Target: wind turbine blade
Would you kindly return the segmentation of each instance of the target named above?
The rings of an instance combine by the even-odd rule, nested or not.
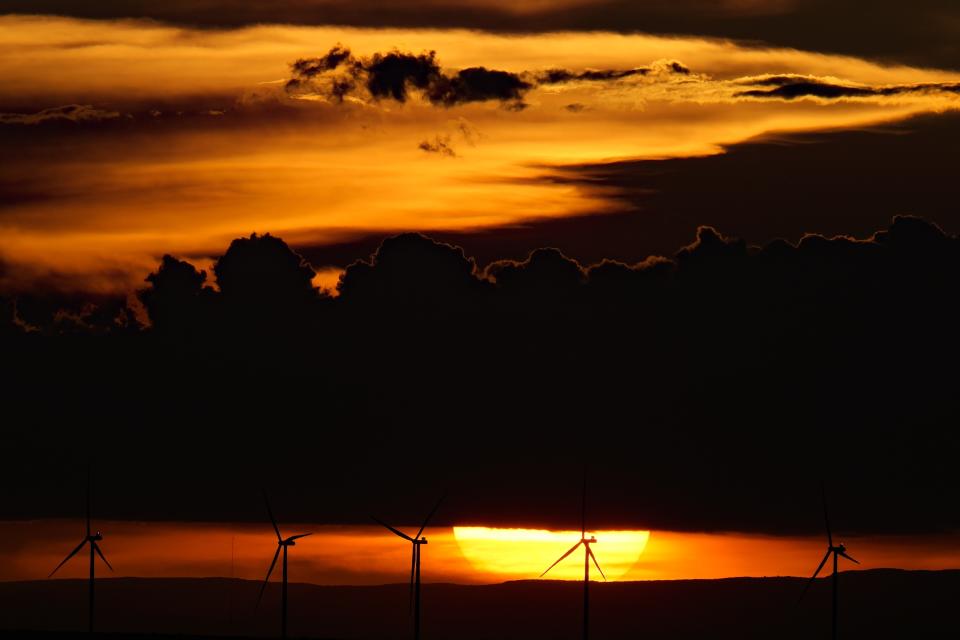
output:
[[[821,485],[822,493],[822,500],[825,522],[828,538],[829,545],[832,547],[833,546],[832,533],[829,520],[827,506],[826,498],[825,489],[824,485]]]
[[[85,538],[77,547],[66,556],[48,576],[48,578],[51,577],[67,562],[81,550],[88,541],[89,540]]]
[[[421,527],[414,538],[418,539],[421,535],[428,523],[434,515],[447,495],[443,494],[424,521]]]
[[[413,543],[414,539],[395,528],[387,524],[374,516],[371,516],[374,521],[375,521],[395,534]]]
[[[831,551],[832,550],[828,549],[820,564],[818,566],[812,577],[810,579],[806,584],[798,600],[798,604],[802,600],[806,593],[809,588],[812,584],[830,556]]]
[[[88,460],[88,467],[86,499],[86,534],[89,539],[91,533],[91,486],[92,482],[91,478],[92,474],[91,464]]]
[[[587,488],[586,471],[586,465],[584,471],[583,483],[582,492],[582,499],[581,522],[582,525],[581,530],[581,538],[585,538],[586,503]]]
[[[541,578],[548,573],[551,569],[562,561],[574,552],[583,543],[582,539],[571,548],[565,553],[541,574],[540,575]]]
[[[845,552],[840,552],[839,555],[857,564],[861,564],[860,563]]]
[[[275,518],[270,505],[266,492],[264,490],[263,494],[267,510],[273,527],[277,536],[278,541],[282,541],[282,537]]]
[[[604,573],[598,563],[593,552],[589,545],[586,546],[587,551],[595,566],[600,573],[605,582],[607,580]]]
[[[113,567],[105,557],[100,548],[99,545],[94,542],[92,544],[95,551],[100,558],[107,566],[111,571],[114,571]]]
[[[291,536],[291,537],[287,539],[291,541],[306,537],[313,535],[312,531],[307,533]]]
[[[262,584],[261,589],[258,596],[257,603],[255,608],[258,607],[263,596],[264,591],[268,583],[273,570],[277,562],[282,546],[278,544],[278,546],[264,581]]]

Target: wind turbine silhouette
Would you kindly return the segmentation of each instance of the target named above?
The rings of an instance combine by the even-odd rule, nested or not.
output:
[[[91,534],[91,472],[88,467],[86,499],[86,535],[78,546],[66,556],[48,576],[49,579],[68,561],[82,550],[84,546],[89,544],[89,581],[88,592],[89,596],[88,611],[88,632],[92,633],[94,628],[95,582],[95,554],[113,571],[112,567],[103,554],[98,544],[103,538],[101,531]]]
[[[835,546],[833,541],[826,501],[825,490],[822,486],[822,500],[828,543],[827,551],[810,580],[806,584],[800,597],[801,601],[807,591],[817,577],[831,555],[833,556],[832,584],[832,638],[836,640],[837,634],[838,590],[838,558],[841,556],[859,565],[861,563],[846,553],[846,547],[842,542]]]
[[[584,640],[588,640],[589,634],[589,594],[590,572],[591,559],[605,581],[605,575],[600,567],[590,546],[598,541],[594,536],[586,537],[585,521],[586,511],[586,477],[584,477],[582,500],[581,523],[581,539],[541,574],[540,579],[544,576],[554,567],[569,556],[583,544],[585,551],[584,570],[583,615],[583,629],[582,636]]]
[[[296,544],[295,540],[312,535],[312,532],[291,536],[283,539],[271,508],[266,492],[263,495],[270,520],[278,540],[278,546],[259,594],[256,607],[258,607],[282,549],[283,553],[282,572],[281,638],[287,638],[287,607],[288,563],[288,548]]]
[[[427,516],[415,536],[411,537],[372,515],[375,521],[398,536],[408,541],[412,544],[410,587],[411,606],[414,617],[414,640],[419,640],[420,636],[421,573],[421,546],[428,543],[427,539],[421,535],[445,498],[443,495]]]

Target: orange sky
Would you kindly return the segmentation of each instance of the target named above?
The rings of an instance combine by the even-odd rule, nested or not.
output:
[[[219,255],[233,237],[268,231],[297,244],[330,242],[363,234],[426,229],[477,229],[529,220],[610,211],[618,205],[602,193],[543,178],[555,166],[615,159],[677,157],[721,153],[723,146],[774,131],[800,131],[867,126],[920,113],[957,108],[957,96],[932,93],[841,100],[760,100],[736,97],[746,76],[793,73],[866,86],[959,81],[958,73],[875,64],[854,58],[781,49],[751,48],[717,40],[592,33],[509,36],[458,31],[266,26],[229,30],[193,30],[154,23],[0,16],[0,104],[21,106],[0,116],[19,135],[36,135],[17,159],[0,169],[0,183],[12,189],[0,211],[0,258],[15,266],[21,285],[53,273],[69,287],[114,291],[138,285],[165,251],[188,256]],[[603,83],[577,82],[534,89],[524,98],[529,106],[519,113],[487,101],[443,109],[416,97],[405,104],[356,98],[337,105],[309,95],[290,98],[282,89],[293,59],[321,54],[340,41],[362,56],[396,48],[414,52],[436,49],[439,62],[448,70],[478,65],[520,73],[560,67],[576,70],[651,66],[652,74]],[[78,112],[95,131],[89,135],[42,137],[44,110],[72,104],[89,105]],[[418,143],[440,140],[448,144],[456,156],[423,152]],[[669,73],[664,65],[677,59],[693,71],[689,76]],[[326,273],[321,283],[332,284],[337,273]]]
[[[779,537],[756,535],[667,532],[614,532],[599,531],[594,551],[609,579],[625,580],[715,578],[738,576],[803,576],[812,573],[825,549],[825,540],[817,537]],[[195,577],[228,576],[262,580],[277,545],[268,524],[96,522],[104,534],[102,549],[116,570],[115,576]],[[427,531],[429,542],[423,553],[424,580],[437,582],[484,583],[535,578],[578,540],[578,533],[519,530],[468,531],[439,528]],[[290,580],[323,584],[376,584],[407,581],[410,555],[408,543],[377,526],[340,526],[296,524],[281,526],[284,535],[311,531],[315,534],[291,548]],[[0,580],[31,580],[44,578],[82,538],[82,523],[71,519],[0,523]],[[899,568],[908,569],[960,568],[960,536],[956,535],[843,537],[852,555],[863,563],[858,568],[851,564],[843,569]],[[577,552],[547,575],[560,579],[576,579],[582,576],[582,552]],[[84,557],[65,565],[57,577],[84,577],[87,571]]]

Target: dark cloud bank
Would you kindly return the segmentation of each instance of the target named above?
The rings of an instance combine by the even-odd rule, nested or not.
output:
[[[542,11],[510,11],[504,5],[472,8],[456,2],[417,2],[387,3],[374,0],[286,0],[257,4],[242,0],[212,0],[200,4],[192,0],[169,0],[161,3],[136,0],[110,0],[82,3],[71,0],[0,0],[0,12],[53,14],[95,18],[149,18],[203,27],[238,26],[263,23],[334,24],[367,27],[460,27],[507,32],[588,31],[593,30],[702,35],[811,50],[852,55],[905,64],[958,69],[958,39],[960,28],[957,3],[953,0],[875,0],[866,11],[861,0],[790,0],[783,2],[720,2],[716,0],[604,0],[572,6],[559,3]]]
[[[76,488],[93,428],[99,480],[98,511],[104,517],[200,519],[261,519],[256,489],[265,484],[288,519],[364,523],[370,510],[402,523],[411,520],[445,488],[451,495],[442,522],[575,526],[582,464],[590,464],[593,526],[789,532],[820,530],[819,480],[828,482],[840,531],[942,531],[960,527],[956,503],[958,450],[956,380],[960,240],[921,218],[902,217],[864,239],[807,235],[796,245],[777,240],[758,248],[702,226],[687,247],[634,264],[607,261],[582,265],[555,249],[538,249],[521,261],[497,261],[482,269],[460,249],[414,233],[385,239],[373,255],[348,267],[334,299],[312,288],[313,268],[279,238],[260,234],[234,241],[209,275],[174,257],[166,256],[138,294],[153,324],[139,329],[125,308],[62,308],[39,293],[3,302],[4,410],[12,428],[4,431],[4,517],[78,514],[83,500]]]

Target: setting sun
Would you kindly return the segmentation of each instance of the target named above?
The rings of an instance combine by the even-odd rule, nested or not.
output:
[[[504,529],[481,527],[454,527],[454,537],[464,556],[477,570],[505,577],[521,579],[537,577],[578,540],[580,533],[573,531],[556,531],[525,529]],[[650,531],[603,531],[595,533],[599,547],[595,553],[602,569],[609,580],[614,580],[626,575],[638,561],[646,546],[650,535]],[[576,554],[557,565],[549,574],[555,579],[582,579],[583,573],[580,554]]]

